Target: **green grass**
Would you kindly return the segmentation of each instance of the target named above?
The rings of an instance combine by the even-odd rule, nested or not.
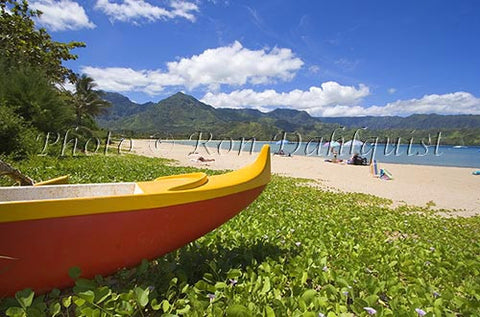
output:
[[[193,316],[327,316],[367,316],[366,306],[376,310],[375,316],[419,316],[415,309],[422,309],[429,316],[465,316],[480,315],[480,218],[442,218],[425,209],[403,207],[391,210],[387,200],[368,195],[325,192],[306,186],[305,181],[275,176],[267,189],[252,205],[221,227],[182,248],[154,261],[144,262],[134,269],[125,269],[110,277],[98,277],[93,281],[76,278],[76,287],[36,297],[32,302],[30,291],[19,293],[16,299],[3,299],[0,312],[20,317],[25,312],[62,316],[162,316],[180,315]],[[57,159],[39,156],[15,165],[38,181],[69,173],[74,182],[97,182],[147,180],[163,175],[189,172],[194,169],[167,166],[165,161],[134,156],[95,156],[91,157]]]
[[[160,176],[198,171],[198,169],[187,167],[181,167],[169,166],[168,163],[172,161],[165,159],[155,159],[132,155],[126,155],[122,156],[116,155],[95,155],[89,156],[81,155],[83,156],[69,157],[33,156],[30,159],[18,162],[9,162],[16,168],[33,179],[37,182],[68,174],[70,174],[70,183],[88,183],[141,181],[150,180]],[[8,178],[0,179],[0,184],[5,186],[13,184]],[[206,170],[205,172],[211,174],[215,172]]]

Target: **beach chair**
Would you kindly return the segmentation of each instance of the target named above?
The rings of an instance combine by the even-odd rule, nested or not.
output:
[[[380,169],[380,171],[379,178],[385,180],[392,180],[393,178],[393,176],[388,170],[384,169]]]

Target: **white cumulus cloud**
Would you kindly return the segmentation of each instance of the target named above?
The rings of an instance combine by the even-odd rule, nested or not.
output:
[[[97,84],[99,89],[118,92],[139,91],[146,92],[146,89],[151,83],[150,77],[154,75],[149,71],[138,71],[128,68],[118,68],[114,67],[106,68],[83,67],[82,72],[93,78]],[[160,92],[162,88],[157,91]]]
[[[415,113],[420,114],[427,114],[431,113],[444,114],[471,114],[480,115],[480,99],[467,92],[453,92],[455,93],[441,94],[443,95],[435,94],[426,95],[419,99],[399,100],[389,103],[384,106],[373,106],[365,108],[364,113],[366,115],[384,116],[389,115],[395,115],[404,116]]]
[[[283,107],[304,110],[313,115],[320,116],[333,116],[337,115],[333,110],[337,107],[351,109],[370,93],[369,88],[361,83],[358,87],[350,86],[343,86],[336,82],[331,81],[322,83],[320,87],[312,86],[307,91],[299,90],[293,90],[289,92],[278,92],[274,90],[266,90],[262,92],[257,92],[250,89],[237,90],[230,93],[207,93],[202,99],[202,101],[216,107],[241,108],[249,107],[261,110],[265,110],[269,108]],[[338,113],[339,116],[344,114]]]
[[[212,85],[217,86],[222,84],[233,85],[242,85],[247,83],[258,84],[265,84],[274,81],[278,79],[286,81],[291,79],[295,76],[295,72],[303,65],[302,61],[294,56],[293,52],[289,49],[281,48],[274,48],[270,51],[264,50],[250,50],[243,47],[238,41],[229,46],[212,49],[208,49],[201,54],[188,58],[183,58],[177,62],[171,62],[167,64],[169,73],[183,78],[187,87],[192,88],[202,85]]]
[[[208,93],[202,98],[203,102],[217,107],[240,108],[255,108],[263,111],[278,107],[283,107],[308,111],[312,116],[326,117],[349,116],[395,116],[407,116],[413,114],[428,114],[432,113],[443,114],[475,114],[480,115],[480,99],[467,92],[458,92],[440,95],[436,94],[426,95],[418,99],[400,100],[381,106],[370,106],[366,107],[359,105],[360,101],[369,94],[369,88],[361,83],[358,88],[350,86],[343,86],[335,82],[327,82],[318,87],[312,87],[307,91],[295,90],[285,93],[280,93],[273,90],[258,92],[248,89],[234,91],[230,93]]]
[[[301,68],[303,64],[302,60],[296,57],[290,49],[282,48],[251,50],[244,47],[238,42],[234,42],[232,45],[213,49],[207,49],[201,54],[167,63],[165,72],[160,69],[154,70],[135,70],[128,68],[109,68],[83,67],[82,71],[95,79],[101,89],[116,91],[139,91],[154,94],[162,91],[165,86],[180,86],[192,89],[202,86],[206,86],[215,91],[222,85],[234,86],[248,84],[265,84],[274,82],[279,80],[286,81],[294,77],[297,70]]]
[[[120,3],[112,2],[109,0],[97,0],[96,3],[95,8],[105,13],[109,17],[111,21],[132,22],[137,23],[137,21],[146,20],[150,22],[158,20],[172,19],[178,17],[184,18],[190,21],[195,21],[195,13],[199,11],[198,7],[194,2],[190,2],[178,0],[171,0],[169,9],[153,5],[143,0],[124,0]]]
[[[38,23],[52,31],[76,30],[86,28],[95,28],[95,24],[90,21],[83,7],[74,1],[68,0],[39,0],[31,3],[30,5],[32,9],[36,9],[41,11],[44,13],[38,19]]]

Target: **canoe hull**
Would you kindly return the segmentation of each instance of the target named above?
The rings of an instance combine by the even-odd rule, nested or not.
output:
[[[73,281],[68,275],[68,270],[77,265],[82,271],[82,277],[91,278],[98,274],[105,275],[111,274],[121,268],[138,265],[142,259],[152,259],[176,249],[202,236],[227,221],[251,203],[262,192],[264,185],[250,190],[212,199],[184,204],[158,208],[67,217],[52,218],[0,223],[0,297],[11,296],[17,291],[26,288],[32,288],[39,294],[55,288],[61,288],[73,285]]]

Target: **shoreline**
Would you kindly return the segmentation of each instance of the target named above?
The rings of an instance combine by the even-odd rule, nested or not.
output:
[[[378,168],[387,169],[393,176],[393,180],[382,180],[371,175],[369,166],[359,166],[326,162],[320,157],[313,157],[297,155],[290,157],[283,157],[272,155],[272,173],[283,176],[308,179],[315,181],[321,189],[345,192],[356,192],[373,195],[393,200],[393,206],[405,205],[425,207],[434,203],[431,208],[435,210],[444,209],[452,212],[453,216],[472,216],[480,214],[480,176],[472,175],[472,168],[443,166],[390,163],[379,163]],[[164,143],[155,149],[152,140],[140,140],[136,139],[134,143],[133,152],[137,154],[152,157],[159,157],[176,160],[178,165],[221,170],[235,170],[254,161],[257,152],[226,153],[218,154],[215,150],[208,155],[204,148],[198,148],[197,153],[207,159],[215,159],[210,162],[199,162],[186,155],[194,149],[192,145],[169,144]]]
[[[471,148],[479,148],[480,150],[480,145],[472,144],[463,145],[453,144],[439,144],[438,147],[458,147],[458,146],[462,147]],[[163,139],[164,142],[171,142],[175,141],[188,142],[193,142],[197,140],[193,139]],[[154,141],[159,140],[163,140],[160,138],[151,138],[147,139],[132,139],[135,140],[150,140]],[[281,140],[271,141],[273,140],[254,140],[257,142],[277,142]],[[230,141],[225,139],[224,139],[213,139],[208,142]],[[398,144],[402,146],[407,146],[410,144],[407,142]],[[389,142],[389,146],[394,146],[398,143],[394,142]],[[383,145],[388,144],[383,142],[378,142],[377,145]],[[414,143],[411,145],[424,146],[420,143]],[[242,141],[235,139],[231,140],[238,143]],[[430,147],[434,147],[437,145],[425,145]],[[328,142],[331,140],[326,139],[322,142]],[[286,140],[289,142],[295,143],[298,141],[290,141]],[[300,143],[307,143],[309,142],[302,141]],[[244,141],[249,142],[247,139]],[[345,146],[349,148],[349,145]],[[207,140],[202,140],[205,141]]]
[[[376,156],[376,160],[386,164],[391,164],[428,166],[449,167],[469,168],[476,170],[480,170],[480,162],[475,161],[463,162],[463,164],[458,164],[458,161],[449,157],[445,163],[440,163],[437,158],[442,156],[445,152],[440,152],[440,154],[417,155],[405,153],[405,149],[402,149],[399,155],[391,154],[383,155],[379,151]],[[323,147],[318,153],[315,149],[308,154],[303,153],[304,150],[299,150],[292,152],[292,156],[310,157],[323,160],[330,157],[326,155],[327,147]],[[224,146],[229,143],[225,140],[210,140],[207,146],[211,153],[217,155],[218,149],[218,142],[223,142]],[[164,140],[162,144],[174,144],[171,146],[185,146],[194,148],[196,144],[182,144],[176,142],[195,142],[195,140]],[[346,160],[352,156],[349,151],[350,146],[345,146],[338,158]],[[259,144],[269,144],[272,150],[277,149],[279,145],[268,141],[258,141],[255,146],[256,150],[259,151]],[[250,154],[251,141],[246,141],[241,153]],[[237,140],[233,140],[234,144],[229,153],[239,153],[238,145],[241,141]],[[360,153],[360,155],[370,160],[371,154],[368,152],[372,149],[368,149],[367,153]],[[439,150],[449,150],[453,148],[452,146],[444,145]],[[285,151],[291,152],[292,143],[286,145]],[[470,146],[469,149],[477,150],[480,154],[480,146]],[[204,150],[202,143],[207,140],[201,140],[199,146],[200,150]],[[146,141],[155,142],[155,139],[144,139],[141,141]],[[413,162],[408,158],[417,158],[419,157],[424,159],[418,159]],[[229,149],[220,149],[222,154]],[[392,158],[395,158],[401,162],[393,162]],[[358,148],[352,154],[359,151]],[[431,154],[435,150],[430,149]],[[141,139],[136,139],[137,142]],[[256,154],[256,151],[251,152]],[[435,161],[435,164],[430,162]]]

